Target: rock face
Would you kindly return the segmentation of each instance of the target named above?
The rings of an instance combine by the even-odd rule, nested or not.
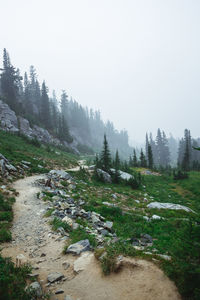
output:
[[[31,139],[35,138],[39,141],[43,143],[52,144],[57,146],[59,145],[63,145],[67,148],[69,148],[73,150],[76,154],[80,154],[76,147],[78,143],[75,139],[72,143],[63,142],[63,143],[58,139],[53,137],[47,130],[36,125],[35,124],[32,128],[30,125],[29,121],[26,119],[22,117],[17,117],[14,111],[10,109],[10,107],[5,103],[1,100],[0,101],[0,129],[1,129],[8,132],[18,133],[19,132],[24,135]]]
[[[97,173],[98,175],[103,177],[103,180],[107,183],[112,183],[112,180],[110,174],[106,172],[101,169],[97,169]]]
[[[82,240],[76,243],[69,246],[66,252],[66,253],[70,253],[75,255],[79,255],[81,253],[85,251],[89,251],[90,249],[90,243],[88,239],[84,240]]]
[[[187,212],[194,212],[194,211],[187,207],[182,205],[171,203],[163,203],[157,202],[153,202],[147,205],[148,208],[165,209],[179,210],[183,210]]]
[[[15,112],[10,109],[9,106],[2,101],[0,99],[0,126],[3,130],[16,133],[19,132],[18,125],[17,117],[16,116]]]

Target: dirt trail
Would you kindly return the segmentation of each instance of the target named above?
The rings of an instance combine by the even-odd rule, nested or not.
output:
[[[43,217],[46,208],[46,204],[37,198],[36,194],[40,191],[39,187],[34,186],[35,180],[44,177],[44,175],[38,175],[19,180],[15,182],[14,187],[19,193],[13,208],[14,212],[14,219],[12,231],[13,239],[12,243],[4,244],[3,255],[12,257],[15,262],[17,254],[24,254],[25,258],[37,269],[33,272],[39,274],[39,279],[44,288],[47,282],[47,275],[52,272],[60,272],[65,276],[65,280],[46,288],[52,292],[52,299],[56,299],[63,300],[65,295],[70,295],[73,300],[144,300],[176,300],[181,299],[174,284],[165,276],[161,270],[152,263],[143,260],[129,259],[128,266],[124,267],[119,273],[108,276],[103,276],[99,265],[92,254],[89,254],[88,259],[83,259],[85,264],[83,272],[75,273],[73,267],[74,263],[79,258],[68,255],[64,255],[61,253],[64,246],[65,242],[59,235],[51,231],[47,219]],[[60,295],[55,295],[55,291],[60,289],[64,290],[64,293]],[[71,266],[66,270],[64,269],[63,262],[68,262]]]

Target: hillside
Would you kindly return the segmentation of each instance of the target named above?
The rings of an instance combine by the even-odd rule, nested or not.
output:
[[[15,68],[11,62],[8,51],[4,48],[3,53],[3,67],[1,70],[0,81],[0,114],[1,128],[14,132],[20,132],[32,138],[34,137],[47,143],[52,143],[55,145],[62,145],[66,148],[70,148],[76,153],[85,153],[89,154],[100,151],[101,146],[104,134],[107,135],[110,141],[112,153],[116,153],[117,148],[123,158],[127,160],[133,149],[129,145],[129,140],[127,130],[122,130],[118,131],[110,121],[104,122],[99,111],[94,111],[88,107],[84,107],[74,100],[69,98],[65,90],[63,90],[60,99],[58,99],[54,90],[51,96],[44,80],[40,85],[35,67],[31,65],[29,73],[25,72],[23,78],[20,74],[20,70]]]
[[[19,171],[18,166],[23,167],[22,159],[31,164],[24,171],[29,175],[42,170],[44,174],[22,179],[11,186],[5,176],[1,180],[1,225],[4,235],[1,235],[1,241],[9,241],[10,237],[4,233],[9,227],[5,220],[12,221],[11,205],[8,210],[3,203],[8,202],[10,206],[13,201],[11,197],[18,195],[14,207],[14,225],[11,231],[13,238],[13,243],[4,244],[3,255],[12,257],[14,262],[18,256],[32,263],[34,277],[41,285],[45,291],[51,293],[51,299],[63,299],[64,295],[69,295],[70,299],[88,299],[92,295],[96,295],[96,299],[117,299],[139,299],[180,299],[179,292],[183,299],[199,299],[199,262],[200,244],[199,240],[200,228],[199,212],[200,214],[199,193],[200,176],[199,172],[190,172],[187,179],[174,181],[170,175],[147,172],[143,168],[142,185],[138,190],[122,184],[107,184],[97,181],[90,171],[82,169],[74,171],[68,169],[77,164],[77,157],[53,148],[43,147],[39,148],[29,143],[21,137],[1,132],[1,149],[2,153],[18,171],[15,176],[11,175],[15,180]],[[89,244],[84,246],[88,251],[76,256],[69,254],[80,249],[73,246],[73,252],[70,247],[75,243],[88,239]],[[56,283],[51,282],[48,276],[53,272],[61,273],[60,278]],[[48,173],[52,168],[65,169],[67,173],[52,172]],[[159,270],[162,269],[169,278],[174,281],[175,285]],[[7,286],[0,276],[1,286]],[[92,280],[95,290],[88,284]],[[44,165],[45,169],[38,168],[38,164]],[[46,187],[47,178],[52,179]],[[20,286],[24,286],[26,282],[21,281]]]

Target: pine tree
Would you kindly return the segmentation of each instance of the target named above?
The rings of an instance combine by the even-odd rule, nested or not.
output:
[[[148,168],[153,169],[153,156],[152,149],[150,144],[148,144]]]
[[[185,128],[184,144],[185,148],[184,150],[184,154],[182,162],[182,168],[184,171],[188,171],[190,170],[191,162],[191,140],[190,131],[186,129]]]
[[[138,162],[135,148],[133,151],[133,167],[138,167]]]
[[[140,166],[143,167],[147,167],[147,164],[145,156],[142,149],[141,148],[140,157]]]
[[[158,166],[161,166],[162,164],[162,156],[163,146],[162,139],[161,130],[158,128],[157,132],[156,141],[157,157],[158,162]]]
[[[2,95],[4,98],[6,102],[11,108],[12,109],[17,112],[19,110],[18,107],[19,87],[19,83],[22,78],[19,76],[19,72],[13,67],[10,61],[9,55],[5,48],[4,47],[3,54],[3,69],[1,69],[2,73],[1,74],[1,87]]]
[[[148,152],[149,140],[148,135],[146,132],[146,136],[145,149],[145,153],[146,159],[148,162]]]
[[[162,135],[162,160],[161,162],[162,166],[166,167],[170,165],[170,153],[168,144],[168,140],[164,131],[163,130]]]
[[[101,159],[102,169],[106,172],[110,172],[111,162],[111,156],[107,140],[106,135],[105,133],[104,136],[103,149],[101,155]]]
[[[114,181],[115,183],[119,183],[120,181],[120,171],[119,173],[120,165],[120,161],[119,157],[118,150],[116,152],[114,164],[115,171],[114,176]]]
[[[45,83],[44,80],[42,84],[41,99],[41,111],[40,115],[41,117],[41,121],[47,129],[51,129],[52,128],[51,124],[50,113],[50,108],[49,99],[47,91],[47,88]]]

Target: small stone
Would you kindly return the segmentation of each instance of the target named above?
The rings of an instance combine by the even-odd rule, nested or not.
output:
[[[64,293],[64,290],[60,289],[60,290],[55,291],[55,294],[60,294]]]
[[[47,280],[52,283],[60,280],[65,276],[61,273],[59,272],[54,272],[49,274],[48,273]]]
[[[69,263],[66,261],[62,263],[64,270],[66,270],[70,267],[70,263]]]

